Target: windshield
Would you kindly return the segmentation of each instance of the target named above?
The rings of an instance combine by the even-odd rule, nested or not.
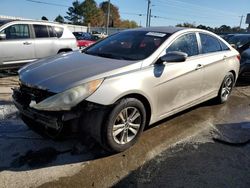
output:
[[[230,44],[234,44],[239,47],[244,45],[250,42],[250,35],[244,35],[246,36],[242,35],[240,36],[235,36],[231,37],[228,41]]]
[[[134,60],[140,60],[144,59],[148,57],[172,34],[166,33],[153,32],[143,31],[123,31],[125,32],[118,33],[107,38],[95,44],[84,51],[87,54],[104,57],[115,59]]]

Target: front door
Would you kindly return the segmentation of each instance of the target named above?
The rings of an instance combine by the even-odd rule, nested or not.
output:
[[[1,66],[8,66],[12,64],[16,64],[27,63],[35,60],[34,43],[34,39],[31,38],[30,30],[28,24],[16,24],[9,26],[1,31],[0,32],[1,34],[5,34],[6,35],[6,39],[4,39],[0,40],[0,62]]]
[[[158,66],[162,66],[162,73],[159,78],[158,85],[159,89],[158,102],[158,116],[162,117],[183,106],[187,105],[200,98],[201,94],[201,90],[203,79],[203,70],[198,56],[199,52],[196,35],[195,33],[190,33],[182,35],[178,38],[167,48],[166,52],[177,51],[186,52],[188,56],[185,62],[167,63],[163,65],[155,65],[156,70]]]

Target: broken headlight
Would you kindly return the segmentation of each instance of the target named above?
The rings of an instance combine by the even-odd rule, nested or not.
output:
[[[49,111],[54,111],[69,110],[72,108],[96,91],[96,90],[101,84],[103,80],[104,79],[100,79],[92,81],[91,81],[79,86],[72,88],[61,93],[59,93],[44,100],[39,103],[33,103],[31,102],[29,106],[33,108],[38,110]]]

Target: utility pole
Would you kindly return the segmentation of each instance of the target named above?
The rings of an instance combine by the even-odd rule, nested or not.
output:
[[[150,7],[149,14],[149,18],[148,27],[152,26],[151,25],[151,9]]]
[[[151,0],[146,0],[148,1],[147,14],[146,27],[150,26],[149,25],[149,14],[150,8]]]
[[[240,20],[239,30],[240,28],[241,30],[242,21],[244,17],[243,15],[238,17],[242,18]]]
[[[108,11],[107,9],[108,13],[107,11],[107,17],[106,30],[106,34],[108,35],[109,22],[110,14],[110,0],[108,0]]]

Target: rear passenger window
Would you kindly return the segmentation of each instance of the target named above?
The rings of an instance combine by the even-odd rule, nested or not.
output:
[[[54,27],[54,29],[58,38],[60,38],[62,36],[63,32],[63,28],[61,27]]]
[[[198,45],[197,41],[196,36],[194,33],[190,33],[182,36],[177,39],[170,45],[166,51],[167,52],[178,51],[183,52],[188,54],[188,56],[192,56],[197,55],[199,54]]]
[[[51,27],[53,26],[48,26],[49,34],[50,37],[56,37],[57,36],[55,30]]]
[[[34,29],[36,37],[37,38],[48,38],[49,36],[48,30],[46,25],[34,25]]]
[[[224,51],[229,50],[229,48],[225,43],[220,40],[219,43],[220,41],[221,49]]]
[[[214,52],[221,51],[221,45],[219,41],[219,40],[212,36],[205,34],[200,33],[200,36],[202,48],[202,52],[203,54],[210,53]]]

